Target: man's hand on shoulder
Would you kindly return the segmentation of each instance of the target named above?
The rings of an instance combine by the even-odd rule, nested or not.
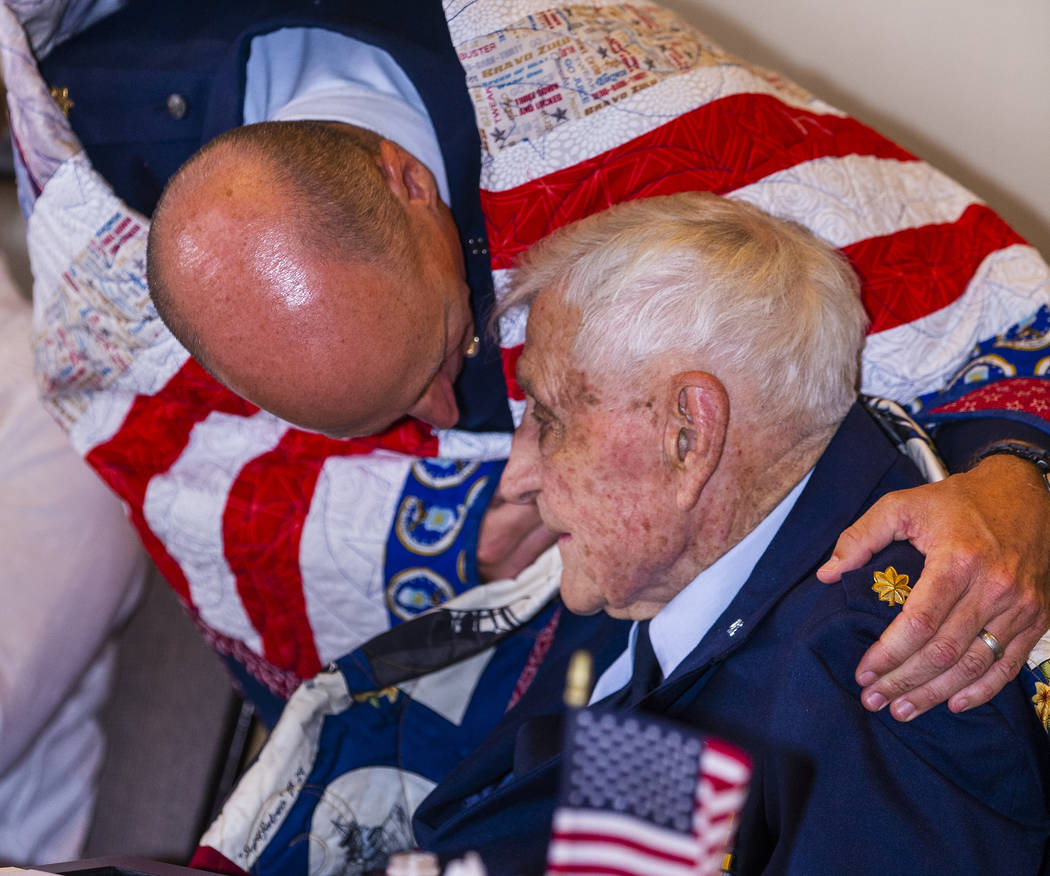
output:
[[[908,720],[947,700],[950,710],[958,712],[987,702],[1017,675],[1033,646],[1050,625],[1050,493],[1034,464],[1006,455],[989,456],[973,469],[940,482],[886,495],[839,537],[831,559],[817,574],[825,582],[837,581],[843,573],[864,565],[873,554],[894,540],[908,540],[926,556],[924,569],[901,613],[862,658],[856,672],[863,704],[874,712],[888,704],[895,719]],[[993,635],[1003,652],[999,660],[980,635],[984,630]]]
[[[521,504],[507,502],[497,490],[483,518],[478,540],[477,554],[478,570],[482,581],[486,582],[517,576],[557,540],[557,536],[543,524],[535,503]]]

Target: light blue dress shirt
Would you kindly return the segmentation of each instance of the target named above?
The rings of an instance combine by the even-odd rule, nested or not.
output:
[[[339,33],[318,28],[284,28],[252,39],[246,70],[244,122],[314,120],[343,122],[371,130],[403,147],[423,163],[434,176],[443,201],[450,203],[446,171],[435,129],[419,93],[394,59],[384,50]]]

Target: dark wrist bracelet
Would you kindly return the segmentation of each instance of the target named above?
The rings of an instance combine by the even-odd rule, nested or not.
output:
[[[991,443],[977,451],[967,467],[967,471],[972,469],[983,460],[994,455],[1004,454],[1025,460],[1033,464],[1038,468],[1046,486],[1050,491],[1050,453],[1039,446],[1030,442],[1015,440],[1004,440]]]

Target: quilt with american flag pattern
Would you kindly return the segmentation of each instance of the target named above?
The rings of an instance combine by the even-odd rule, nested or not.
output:
[[[472,549],[483,509],[509,448],[509,435],[437,430],[409,420],[371,438],[338,441],[296,429],[232,394],[204,372],[158,320],[143,279],[148,219],[123,204],[94,170],[36,70],[33,54],[91,18],[94,3],[13,0],[0,8],[0,44],[34,277],[36,362],[41,393],[77,450],[122,499],[146,547],[211,644],[281,699],[327,664],[392,626],[477,584]],[[1050,298],[1050,272],[1045,261],[973,193],[878,133],[778,75],[734,57],[674,14],[651,3],[553,5],[550,0],[444,0],[450,34],[463,66],[483,145],[481,187],[497,293],[512,282],[514,258],[544,234],[619,201],[691,189],[714,190],[803,223],[847,253],[859,274],[872,323],[863,358],[863,391],[905,402],[955,384],[953,410],[997,410],[1042,423],[1050,401],[1045,358],[1029,356],[1023,374],[1011,364],[1008,345],[995,368],[967,369],[972,354],[1016,326],[1028,326]],[[516,417],[524,405],[513,375],[525,330],[521,316],[499,326],[509,395]],[[1048,338],[1027,333],[1026,350],[1046,348]]]

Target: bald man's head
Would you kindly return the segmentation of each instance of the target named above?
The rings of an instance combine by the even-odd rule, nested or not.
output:
[[[297,425],[335,435],[369,434],[410,412],[439,426],[452,426],[458,416],[450,390],[461,363],[457,344],[472,325],[456,229],[428,170],[397,145],[359,128],[320,122],[275,122],[238,128],[219,137],[190,159],[169,184],[155,212],[147,251],[150,292],[163,321],[205,368],[239,394]]]

